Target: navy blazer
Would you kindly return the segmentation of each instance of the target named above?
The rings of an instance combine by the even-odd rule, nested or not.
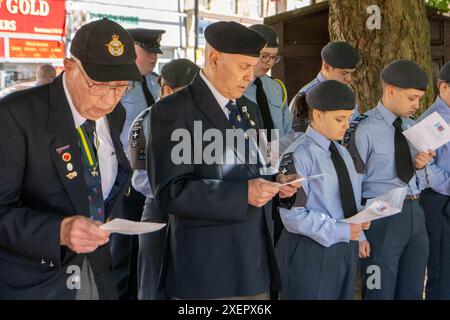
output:
[[[261,209],[248,205],[248,180],[260,177],[257,166],[252,164],[173,164],[171,157],[172,149],[179,141],[171,141],[172,133],[175,129],[185,129],[192,134],[191,147],[200,142],[202,149],[211,142],[201,142],[194,138],[194,121],[201,121],[203,131],[214,128],[219,130],[224,134],[226,129],[233,128],[204,81],[198,74],[191,84],[182,90],[157,102],[150,110],[150,135],[148,143],[149,150],[147,167],[151,173],[151,181],[157,206],[163,211],[169,213],[169,225],[165,248],[165,255],[160,277],[160,284],[171,297],[195,299],[208,299],[259,294],[269,289],[270,284],[276,290],[280,290],[281,284],[273,248],[273,234],[271,202]],[[231,152],[237,152],[232,147]]]
[[[89,216],[89,206],[76,130],[71,110],[65,95],[62,83],[62,76],[58,76],[52,83],[13,93],[0,100],[0,299],[75,299],[76,290],[68,288],[67,282],[74,274],[71,266],[81,267],[86,255],[73,252],[68,247],[60,246],[60,224],[65,217],[76,215]],[[111,135],[119,165],[117,178],[109,197],[105,202],[105,217],[115,216],[122,209],[121,202],[122,196],[129,185],[131,169],[121,144],[119,136],[125,119],[125,110],[119,105],[107,117]],[[111,261],[109,245],[104,245],[88,255],[95,277],[101,299],[117,299],[117,288],[111,274]],[[79,174],[73,179],[68,178],[67,162],[62,159],[63,152],[70,152],[74,170]]]

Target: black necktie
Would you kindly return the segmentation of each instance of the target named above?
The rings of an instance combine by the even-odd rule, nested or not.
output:
[[[91,120],[86,120],[81,126],[78,131],[79,141],[83,156],[82,160],[85,184],[87,188],[88,194],[89,212],[91,219],[103,222],[105,217],[104,212],[105,212],[99,164],[95,140],[95,122]]]
[[[245,132],[248,128],[247,125],[240,112],[236,103],[230,100],[227,104],[226,107],[230,112],[229,116],[229,120],[235,129],[243,129]]]
[[[264,90],[261,79],[257,76],[254,81],[254,85],[255,84],[257,89],[256,92],[256,98],[258,106],[262,116],[264,125],[264,129],[267,129],[268,135],[268,141],[271,141],[271,129],[274,129],[274,125],[273,122],[268,103],[267,97]]]
[[[345,218],[349,218],[357,213],[357,209],[354,194],[352,185],[348,171],[345,162],[339,153],[334,142],[331,142],[329,149],[331,153],[331,158],[337,174],[339,185],[340,194],[341,202],[344,213]]]
[[[402,181],[408,184],[414,174],[414,171],[412,159],[408,143],[407,143],[406,139],[402,133],[403,131],[401,118],[399,117],[392,123],[395,128],[395,161],[396,165],[397,175]]]
[[[143,78],[142,87],[146,102],[148,107],[152,106],[155,102],[154,98],[148,88],[147,84],[147,80],[145,76],[143,76]]]

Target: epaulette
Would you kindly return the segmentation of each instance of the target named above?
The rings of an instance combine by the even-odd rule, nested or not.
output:
[[[342,144],[344,147],[347,147],[351,137],[358,127],[362,120],[366,119],[369,116],[362,114],[364,115],[360,115],[353,120],[350,124],[348,129],[345,134],[343,139]]]
[[[282,104],[281,109],[283,110],[284,107],[287,99],[287,92],[286,87],[283,82],[279,79],[273,79],[279,84],[280,84],[281,87],[283,92]]]

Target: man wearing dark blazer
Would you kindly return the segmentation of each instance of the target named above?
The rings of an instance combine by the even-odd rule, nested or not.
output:
[[[140,74],[134,62],[136,57],[131,36],[119,25],[106,19],[85,24],[76,34],[71,45],[72,58],[64,60],[65,72],[49,84],[14,93],[0,101],[0,205],[0,299],[117,299],[117,286],[111,274],[111,258],[108,244],[109,234],[98,227],[107,220],[114,217],[121,208],[120,201],[129,184],[131,170],[120,140],[120,135],[125,119],[125,112],[119,101],[123,94],[130,89],[129,81],[140,80]]]
[[[237,163],[205,161],[194,156],[195,151],[201,156],[209,143],[196,136],[196,128],[201,124],[203,134],[210,129],[220,132],[225,142],[226,133],[239,129],[257,129],[255,121],[249,111],[249,107],[239,99],[253,77],[253,67],[257,64],[260,50],[265,46],[265,40],[254,31],[234,22],[218,22],[208,26],[205,31],[206,45],[204,67],[188,87],[156,103],[150,110],[150,134],[148,148],[148,166],[156,203],[159,209],[170,214],[165,256],[160,277],[160,284],[171,297],[182,299],[267,299],[270,285],[276,290],[280,289],[280,277],[274,255],[271,209],[273,196],[288,198],[295,194],[299,186],[281,186],[270,177],[263,178],[260,173],[260,164],[246,161],[246,153],[251,150],[249,141],[244,150],[240,150],[231,144],[218,142],[224,147],[224,157],[236,155],[241,161]],[[173,157],[178,143],[174,137],[179,132],[188,132],[191,136],[192,153],[187,155],[188,161],[180,162]],[[279,181],[284,181],[285,177],[280,176]]]

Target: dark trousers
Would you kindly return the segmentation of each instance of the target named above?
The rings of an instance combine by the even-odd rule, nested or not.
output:
[[[308,237],[290,233],[284,230],[277,245],[277,253],[281,270],[283,287],[280,295],[283,300],[349,300],[354,299],[355,286],[355,282],[358,260],[358,242],[354,241],[347,243],[339,243],[335,244],[330,247],[325,247]]]
[[[371,246],[371,256],[361,260],[362,274],[362,299],[389,300],[398,299],[419,300],[423,299],[423,293],[425,273],[429,252],[429,243],[425,225],[425,215],[418,200],[404,200],[402,212],[393,216],[373,221],[369,230],[364,232]],[[374,267],[379,270],[380,285],[373,287]]]
[[[429,247],[430,253],[428,261],[427,270],[426,300],[436,300],[440,299],[445,300],[450,300],[450,209],[449,196],[443,195],[436,192],[431,189],[427,189],[422,192],[421,202],[426,213],[425,218],[427,231],[429,238]]]
[[[167,230],[167,226],[158,231],[145,234],[139,235],[138,271],[138,300],[160,300],[171,299],[168,295],[164,293],[164,289],[158,290],[159,279],[163,258],[164,246]],[[159,209],[157,209],[153,199],[147,198],[145,204],[144,213],[142,217],[142,221],[153,221],[155,216],[161,216]],[[159,222],[168,222],[164,220]]]
[[[139,243],[138,236],[123,235],[115,233],[111,235],[110,240],[112,260],[112,269],[113,275],[116,280],[119,293],[119,299],[124,300],[137,300],[137,286],[138,282],[137,277],[137,269],[138,249]],[[141,221],[145,198],[142,194],[136,191],[131,187],[129,195],[124,197],[124,202],[123,216],[117,217],[134,221]]]

